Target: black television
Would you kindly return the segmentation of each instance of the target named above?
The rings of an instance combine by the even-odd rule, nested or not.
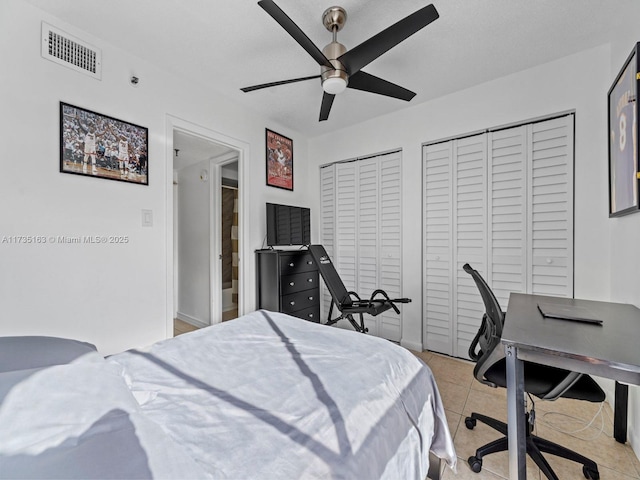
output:
[[[271,247],[276,246],[310,245],[310,210],[309,208],[270,203],[266,203],[267,225],[267,246]]]

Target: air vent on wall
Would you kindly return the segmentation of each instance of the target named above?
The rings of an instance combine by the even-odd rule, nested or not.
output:
[[[101,79],[101,50],[42,21],[42,44],[41,53],[44,58],[72,69],[89,75],[97,79]]]

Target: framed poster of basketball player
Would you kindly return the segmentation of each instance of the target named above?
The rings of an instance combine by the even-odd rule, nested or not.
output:
[[[291,139],[270,130],[266,129],[266,185],[293,191],[293,143]]]
[[[640,206],[639,202],[638,151],[638,108],[637,95],[640,78],[639,61],[639,51],[640,43],[637,43],[616,78],[608,93],[609,161],[609,217],[620,216],[639,211]]]
[[[65,103],[60,101],[60,172],[139,184],[148,185],[148,129],[131,123]]]

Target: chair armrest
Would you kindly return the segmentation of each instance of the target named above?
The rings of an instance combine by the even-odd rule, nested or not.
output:
[[[582,376],[582,373],[574,372],[568,372],[568,373],[564,380],[558,384],[558,385],[545,395],[541,399],[553,401],[562,396],[562,394],[572,387]]]
[[[482,355],[482,351],[476,353],[476,349],[478,345],[480,337],[485,334],[486,328],[487,327],[486,320],[486,312],[482,318],[481,325],[478,331],[472,341],[469,347],[468,351],[468,355],[475,363],[479,360]]]
[[[501,345],[498,345],[498,347],[493,349],[489,353],[482,356],[476,364],[474,371],[475,378],[480,382],[496,389],[498,385],[485,379],[485,374],[489,369],[493,365],[505,357],[505,352]],[[498,337],[497,339],[498,343],[500,340]]]

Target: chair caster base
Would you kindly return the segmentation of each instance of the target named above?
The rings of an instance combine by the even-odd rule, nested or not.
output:
[[[600,476],[598,470],[596,470],[586,467],[588,466],[583,466],[583,474],[586,479],[591,480],[599,480]]]
[[[468,459],[468,463],[471,469],[474,473],[478,473],[481,471],[482,467],[482,460],[477,458],[476,456],[470,456]]]
[[[472,430],[476,426],[477,422],[477,420],[471,417],[466,417],[465,420],[465,424],[466,428]]]

